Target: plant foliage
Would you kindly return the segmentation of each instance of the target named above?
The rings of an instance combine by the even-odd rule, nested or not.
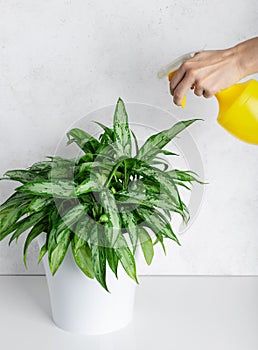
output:
[[[142,147],[138,147],[137,138],[129,126],[125,103],[119,98],[116,105],[112,129],[100,123],[96,122],[103,131],[98,139],[77,127],[67,132],[68,144],[76,143],[84,153],[76,159],[67,159],[59,157],[48,157],[48,160],[36,163],[25,170],[11,170],[6,172],[3,179],[13,180],[22,183],[0,207],[0,241],[10,235],[9,244],[28,230],[23,252],[25,266],[28,249],[32,241],[41,234],[45,234],[45,242],[40,251],[39,262],[47,252],[50,270],[54,276],[60,266],[70,246],[76,264],[87,277],[94,278],[107,290],[106,277],[107,264],[116,276],[119,263],[133,280],[137,282],[135,254],[138,245],[141,249],[147,264],[151,264],[154,254],[154,245],[159,242],[165,251],[164,239],[168,238],[180,244],[171,226],[170,213],[174,212],[180,215],[186,223],[189,218],[188,210],[180,195],[180,186],[190,189],[189,184],[199,181],[197,174],[189,170],[168,170],[167,161],[159,155],[172,156],[176,154],[164,149],[168,142],[198,119],[181,121],[169,128],[149,137]],[[165,166],[162,171],[159,166]]]

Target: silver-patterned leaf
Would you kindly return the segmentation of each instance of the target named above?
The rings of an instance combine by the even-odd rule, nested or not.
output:
[[[100,201],[105,213],[107,216],[108,220],[105,224],[105,232],[107,236],[109,241],[110,247],[114,247],[116,243],[118,237],[121,231],[121,222],[120,217],[116,203],[116,201],[114,195],[107,189],[103,189],[100,194]]]
[[[92,261],[92,255],[91,250],[87,242],[83,239],[75,235],[74,234],[72,241],[71,241],[73,256],[75,261],[77,265],[82,271],[86,276],[93,279],[95,276]]]
[[[128,123],[128,116],[126,110],[125,105],[122,99],[120,97],[117,102],[115,111],[114,116],[114,140],[117,144],[118,149],[122,152],[121,153],[129,157],[131,156],[132,148],[130,131]]]
[[[45,178],[38,174],[37,174],[29,170],[24,170],[21,169],[17,170],[12,170],[8,171],[3,175],[6,176],[10,180],[18,181],[22,183],[27,183],[27,182],[43,180]]]
[[[52,181],[48,180],[50,181],[35,181],[29,182],[18,188],[17,187],[17,191],[22,192],[28,193],[40,196],[49,196],[57,198],[74,198],[78,196],[75,193],[75,186],[73,182],[69,181],[65,181],[59,180]]]
[[[106,282],[106,253],[105,246],[103,245],[101,233],[98,230],[97,225],[95,228],[97,234],[93,236],[96,237],[92,242],[91,246],[92,256],[92,260],[95,277],[105,290],[109,292]]]
[[[16,225],[17,228],[11,237],[9,241],[9,246],[13,241],[14,239],[18,240],[19,236],[26,231],[26,230],[35,225],[40,221],[46,216],[46,212],[44,211],[39,211],[41,212],[34,213],[17,222]]]
[[[144,227],[139,227],[139,238],[141,245],[142,250],[147,264],[150,265],[152,261],[154,254],[154,252],[152,240],[150,236]]]
[[[135,252],[137,247],[138,239],[138,228],[137,219],[132,211],[125,211],[123,208],[121,211],[121,214],[123,225],[126,229],[129,235],[132,246],[133,255]]]
[[[148,162],[154,158],[159,152],[160,154],[161,149],[167,144],[176,136],[186,128],[189,126],[194,122],[201,119],[191,119],[193,120],[180,121],[172,126],[171,128],[162,131],[149,137],[140,149],[137,155],[137,158],[141,160]]]
[[[78,196],[86,193],[93,192],[97,192],[101,191],[101,188],[99,184],[96,179],[92,177],[85,180],[79,185],[75,188],[75,192]]]
[[[96,153],[97,150],[99,146],[99,142],[91,135],[86,132],[85,131],[78,128],[74,128],[67,132],[68,141],[67,144],[74,142],[86,153]]]
[[[139,216],[144,220],[144,224],[142,225],[149,227],[156,235],[158,238],[161,234],[162,235],[173,240],[180,245],[178,239],[173,231],[171,226],[168,220],[165,219],[165,218],[159,211],[155,210],[150,210],[146,208],[142,208],[137,208],[136,210]]]
[[[124,237],[122,233],[118,236],[117,242],[117,246],[115,249],[116,255],[117,253],[118,258],[127,274],[130,277],[137,283],[138,283],[137,277],[135,260],[133,255],[129,248],[125,238]]]
[[[49,265],[52,275],[54,275],[57,271],[64,259],[68,249],[70,242],[70,238],[71,234],[69,229],[68,228],[64,230],[57,236],[56,241],[56,245],[51,254],[49,261]]]
[[[53,199],[52,198],[44,197],[34,197],[34,198],[31,202],[28,208],[30,212],[37,212],[42,210],[46,207],[52,203],[53,203]]]
[[[27,253],[29,246],[33,240],[43,232],[47,228],[47,224],[44,222],[40,222],[34,226],[27,236],[27,237],[24,244],[23,255],[24,264],[27,268]]]

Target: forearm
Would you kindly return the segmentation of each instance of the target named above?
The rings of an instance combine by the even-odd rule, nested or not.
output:
[[[238,58],[239,65],[239,69],[241,73],[242,77],[244,77],[248,75],[253,74],[258,72],[258,37],[256,37],[243,42],[233,47],[234,48],[231,49],[235,51]]]

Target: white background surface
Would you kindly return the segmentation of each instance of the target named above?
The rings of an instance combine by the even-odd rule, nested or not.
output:
[[[58,329],[52,322],[46,281],[44,277],[38,276],[15,277],[11,276],[5,277],[1,276],[0,281],[0,322],[1,336],[0,343],[1,349],[8,350],[31,350],[36,348],[40,350],[70,349],[111,350],[139,350],[145,349],[152,350],[156,349],[169,350],[173,349],[182,350],[244,350],[257,350],[258,344],[257,323],[258,325],[257,300],[258,282],[256,277],[187,277],[183,276],[157,277],[141,277],[139,286],[136,295],[134,319],[132,323],[121,331],[101,336],[89,336],[75,335]]]
[[[155,75],[159,68],[183,53],[203,49],[225,48],[257,34],[258,8],[256,0],[217,1],[199,0],[131,0],[85,1],[81,0],[37,1],[30,0],[20,1],[0,1],[0,154],[0,168],[1,176],[7,169],[24,168],[54,152],[57,142],[74,121],[78,120],[90,111],[108,104],[114,104],[119,95],[125,100],[151,104],[170,111],[179,118],[203,117],[206,121],[190,129],[202,156],[205,172],[205,179],[210,182],[206,187],[201,209],[193,225],[180,238],[183,247],[168,243],[167,258],[158,249],[152,266],[148,268],[142,263],[138,271],[146,274],[234,274],[245,275],[258,273],[257,255],[258,249],[257,227],[258,221],[258,148],[241,142],[231,137],[216,123],[217,105],[215,99],[204,101],[189,94],[185,111],[172,105],[166,81],[159,81]],[[35,243],[30,250],[28,262],[29,270],[25,270],[22,263],[22,241],[8,249],[6,240],[0,244],[0,274],[25,273],[43,273],[42,268],[36,265],[38,249]],[[0,182],[1,201],[9,195],[15,186]]]

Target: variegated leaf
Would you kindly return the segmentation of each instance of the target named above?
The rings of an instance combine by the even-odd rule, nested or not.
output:
[[[145,259],[147,264],[150,265],[152,261],[154,254],[154,252],[152,240],[150,236],[146,230],[142,227],[139,227],[139,238],[144,256]]]
[[[117,242],[117,246],[115,249],[116,254],[124,269],[130,278],[131,277],[137,284],[138,282],[137,277],[135,260],[133,255],[130,249],[129,248],[127,243],[122,233],[118,236]]]
[[[53,181],[47,180],[49,181],[35,181],[29,182],[18,188],[17,189],[18,192],[23,192],[32,194],[40,196],[49,196],[57,198],[76,198],[77,196],[75,193],[75,187],[74,183],[70,181],[66,181],[58,180]]]
[[[86,276],[93,279],[95,277],[94,272],[92,261],[92,255],[91,250],[88,244],[84,239],[80,238],[76,235],[74,235],[72,240],[71,243],[73,255],[75,261],[77,265],[82,271]]]
[[[119,98],[117,102],[115,111],[114,116],[114,140],[117,144],[117,146],[121,152],[123,154],[129,157],[131,156],[132,149],[131,140],[130,130],[128,124],[128,116],[126,110],[125,105],[121,98]]]
[[[108,220],[105,225],[105,231],[109,241],[110,247],[114,247],[116,243],[118,235],[120,234],[121,230],[121,222],[114,195],[107,189],[103,189],[100,194],[100,201],[105,213],[107,216]]]
[[[140,149],[137,155],[137,159],[143,160],[147,162],[151,161],[158,153],[160,153],[161,149],[167,144],[176,136],[186,128],[192,124],[194,122],[201,119],[191,119],[193,120],[180,121],[172,126],[170,129],[164,130],[160,132],[149,137],[144,144]]]
[[[52,275],[54,275],[57,271],[63,261],[69,247],[71,234],[69,229],[67,228],[64,230],[57,236],[55,248],[53,250],[49,259],[49,265]]]
[[[40,222],[34,226],[27,236],[27,237],[24,244],[23,255],[24,264],[27,268],[27,253],[29,246],[34,239],[42,233],[42,232],[47,231],[47,226],[46,222]]]

